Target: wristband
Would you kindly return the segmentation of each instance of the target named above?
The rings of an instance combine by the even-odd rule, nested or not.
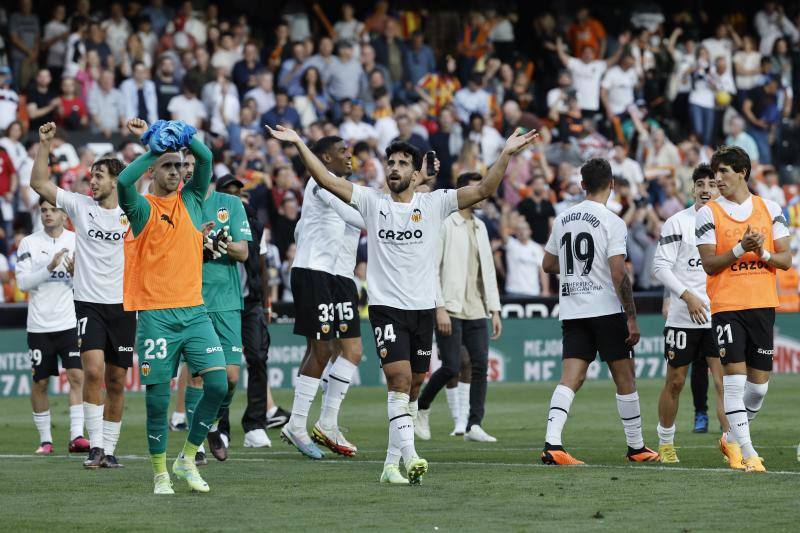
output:
[[[732,251],[736,258],[740,258],[743,254],[744,255],[745,251],[742,246],[741,242],[739,242],[732,250]]]
[[[762,261],[767,262],[769,261],[771,257],[771,253],[766,250],[764,250],[760,258],[761,258]]]

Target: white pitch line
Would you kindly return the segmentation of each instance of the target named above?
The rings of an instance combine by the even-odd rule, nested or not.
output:
[[[625,465],[586,464],[572,467],[568,470],[595,469],[620,470],[634,471],[643,470],[686,473],[695,472],[708,472],[740,475],[740,472],[729,468],[687,467],[664,466],[651,464]],[[538,469],[549,469],[554,467],[547,465],[538,464],[459,461],[431,461],[432,465],[457,466],[471,466],[478,467],[489,466],[509,468]],[[313,462],[319,465],[339,465],[384,464],[384,461],[374,460],[356,460],[326,459]],[[226,462],[286,462],[278,459],[261,458],[229,457]],[[35,456],[19,454],[0,454],[0,459],[29,459],[40,460],[40,456]],[[800,476],[800,471],[780,471],[768,470],[765,474],[792,476]],[[139,461],[150,460],[150,456],[130,455],[121,455],[118,459]],[[49,455],[53,458],[69,458],[69,455]]]

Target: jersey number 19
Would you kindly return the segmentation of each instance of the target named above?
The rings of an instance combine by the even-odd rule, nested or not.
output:
[[[560,243],[565,249],[565,275],[573,275],[575,270],[575,260],[582,262],[583,266],[580,275],[585,276],[591,272],[594,256],[595,248],[593,239],[591,234],[586,232],[577,233],[573,242],[573,236],[571,232],[568,232],[563,235]]]

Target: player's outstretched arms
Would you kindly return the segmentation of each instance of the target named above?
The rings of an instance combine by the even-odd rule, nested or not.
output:
[[[545,273],[552,274],[559,274],[559,260],[558,256],[545,252],[542,264],[542,268]]]
[[[634,346],[639,342],[640,336],[640,332],[636,318],[636,309],[633,297],[633,293],[632,284],[625,267],[625,255],[615,255],[608,259],[613,284],[620,302],[627,317],[627,323],[629,335],[625,342],[629,346]]]
[[[518,128],[507,140],[503,150],[486,175],[478,184],[467,186],[457,189],[458,209],[464,209],[493,195],[497,190],[502,180],[511,157],[530,145],[538,135],[535,129],[524,134],[524,129]]]
[[[336,177],[330,174],[324,165],[302,141],[300,137],[295,131],[279,125],[274,129],[265,124],[265,126],[269,133],[277,140],[294,144],[297,148],[304,164],[311,175],[321,187],[327,190],[346,203],[350,203],[352,199],[353,185],[348,181],[344,179]]]
[[[49,122],[42,125],[39,129],[39,139],[40,143],[35,157],[31,175],[31,186],[40,196],[53,205],[56,205],[57,187],[50,179],[49,164],[49,159],[51,144],[56,132],[56,126],[53,122]]]

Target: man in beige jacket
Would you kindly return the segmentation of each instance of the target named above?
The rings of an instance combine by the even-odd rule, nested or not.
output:
[[[472,212],[482,204],[477,204],[452,214],[445,221],[442,228],[438,250],[436,329],[438,352],[442,365],[431,377],[419,397],[419,410],[415,425],[416,435],[423,440],[430,439],[429,415],[431,404],[437,394],[459,372],[462,344],[468,350],[471,366],[471,384],[469,394],[469,414],[464,435],[465,441],[496,442],[495,438],[485,432],[480,425],[483,419],[487,385],[489,335],[487,317],[491,314],[492,340],[501,335],[500,303],[492,252],[486,227]],[[479,173],[464,173],[458,177],[457,188],[473,184],[483,179]]]

